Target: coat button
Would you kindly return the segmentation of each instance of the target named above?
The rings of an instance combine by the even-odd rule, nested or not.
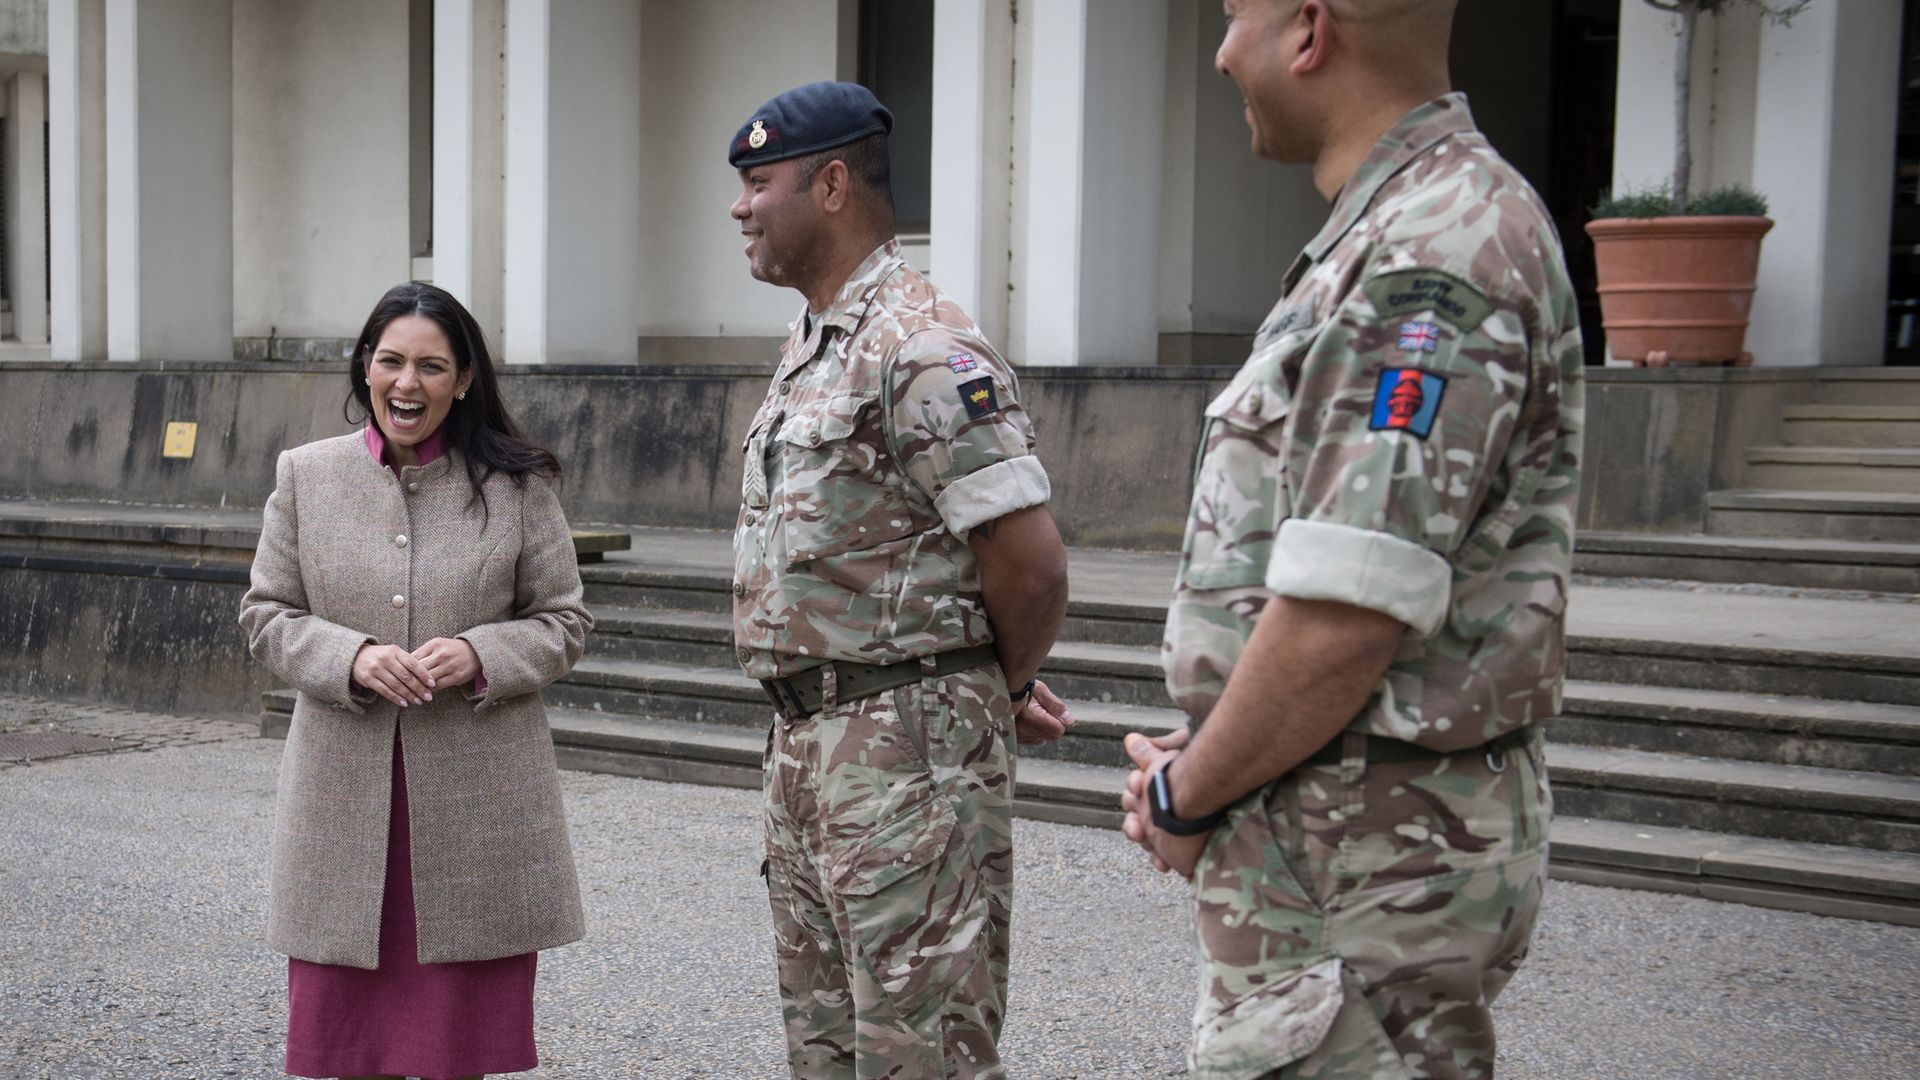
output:
[[[406,486],[408,493],[417,493],[419,490],[419,484],[416,482],[409,482]]]
[[[395,536],[394,542],[397,547],[403,549],[407,547],[409,543],[409,539],[405,534]]]
[[[822,438],[821,433],[817,430],[810,430],[808,436],[809,445],[816,446],[820,445]]]
[[[736,581],[732,586],[732,592],[735,597],[744,597],[746,590],[744,583]]]
[[[744,518],[745,525],[752,526],[757,525],[758,516],[755,512],[748,512]]]
[[[778,393],[782,396],[788,395],[791,391],[791,385],[790,381],[782,381],[778,387]]]
[[[744,665],[749,663],[752,659],[752,652],[748,649],[743,647],[738,650],[738,656],[740,663]]]
[[[397,609],[404,608],[406,601],[403,595],[397,594],[392,597],[391,603],[393,607]]]

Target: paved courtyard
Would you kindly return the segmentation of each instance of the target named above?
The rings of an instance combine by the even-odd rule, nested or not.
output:
[[[278,1076],[285,1018],[284,960],[261,946],[272,789],[281,747],[232,722],[148,717],[119,710],[77,710],[0,696],[0,729],[63,730],[117,740],[95,753],[0,768],[0,1078],[181,1078]],[[1911,1077],[1920,1074],[1920,930],[1554,882],[1531,961],[1499,1002],[1503,1077]],[[569,772],[563,779],[588,910],[589,939],[542,956],[538,1016],[544,1079],[783,1076],[767,916],[758,870],[755,794]],[[1193,989],[1181,884],[1151,873],[1116,833],[1021,821],[1012,997],[1004,1051],[1017,1078],[1178,1077]]]

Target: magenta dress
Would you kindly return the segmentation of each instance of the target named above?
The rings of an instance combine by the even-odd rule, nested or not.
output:
[[[293,1076],[325,1078],[379,1074],[436,1080],[531,1070],[538,1064],[533,1032],[533,1000],[537,953],[466,963],[419,964],[412,884],[408,800],[400,737],[395,731],[392,806],[379,942],[379,968],[370,970],[289,959],[289,1022],[285,1070]],[[443,446],[438,431],[421,448],[422,464],[439,456]],[[384,460],[382,441],[371,423],[367,426],[369,450]]]

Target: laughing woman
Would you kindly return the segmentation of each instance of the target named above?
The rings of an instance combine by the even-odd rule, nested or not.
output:
[[[360,333],[351,364],[351,399],[368,417],[363,430],[282,453],[241,617],[254,658],[299,692],[281,769],[273,842],[269,945],[290,957],[287,1073],[305,1077],[415,1076],[439,1080],[535,1068],[532,1007],[537,951],[581,938],[583,918],[547,722],[538,691],[571,669],[590,629],[570,533],[553,489],[561,469],[554,455],[523,436],[500,399],[493,364],[476,321],[451,295],[432,286],[406,283],[384,295]]]

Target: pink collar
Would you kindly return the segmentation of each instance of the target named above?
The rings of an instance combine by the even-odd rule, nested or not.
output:
[[[375,460],[398,471],[398,467],[387,460],[385,441],[375,422],[370,419],[363,428],[365,445]],[[439,458],[444,452],[444,423],[418,445],[419,465],[424,466]]]

